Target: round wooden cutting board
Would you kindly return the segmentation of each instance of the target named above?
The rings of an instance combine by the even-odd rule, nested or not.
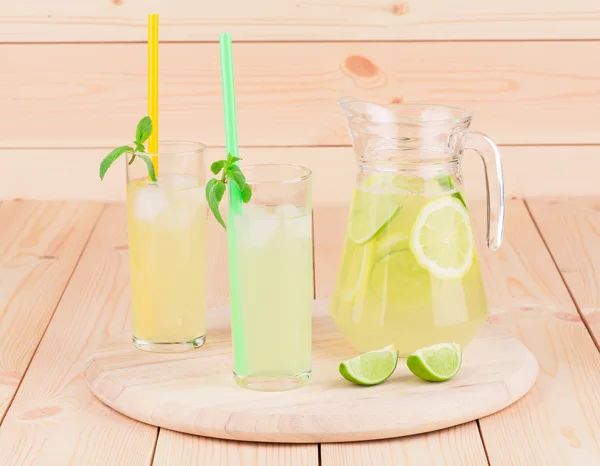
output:
[[[313,321],[313,378],[306,387],[286,392],[256,392],[237,387],[232,379],[232,356],[228,309],[209,310],[207,344],[192,353],[172,354],[155,354],[139,351],[132,346],[130,333],[115,336],[97,349],[85,372],[85,377],[93,393],[108,406],[130,417],[146,423],[178,431],[211,437],[249,441],[306,443],[355,441],[388,438],[420,433],[453,426],[497,412],[519,399],[533,386],[538,372],[538,365],[533,355],[518,339],[488,325],[464,351],[462,368],[456,377],[445,383],[425,383],[412,375],[401,360],[394,375],[383,384],[372,387],[360,387],[347,382],[338,373],[338,363],[357,354],[343,340],[328,315],[326,301],[315,301]]]

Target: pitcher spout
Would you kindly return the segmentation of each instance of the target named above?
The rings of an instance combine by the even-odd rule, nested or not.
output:
[[[344,96],[339,99],[338,103],[342,110],[349,120],[357,120],[365,122],[381,123],[397,121],[394,116],[394,112],[389,108],[378,104],[366,102],[350,96]]]

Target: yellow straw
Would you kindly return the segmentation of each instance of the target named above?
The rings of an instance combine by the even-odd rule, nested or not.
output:
[[[149,14],[148,17],[148,114],[152,121],[152,133],[148,141],[148,152],[156,154],[158,150],[158,57],[159,31],[159,18],[158,14]],[[156,176],[158,176],[158,156],[154,155],[152,159]]]

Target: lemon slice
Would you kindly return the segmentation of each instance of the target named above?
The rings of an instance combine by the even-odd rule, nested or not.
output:
[[[468,211],[460,201],[454,197],[449,196],[434,200],[425,205],[418,214],[410,234],[410,247],[419,264],[435,276],[442,279],[460,278],[468,272],[472,264],[474,256],[473,238]]]

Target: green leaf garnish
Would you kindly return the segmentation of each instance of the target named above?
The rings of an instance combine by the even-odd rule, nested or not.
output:
[[[226,161],[224,160],[220,160],[211,164],[210,169],[214,175],[216,175],[224,168]]]
[[[116,160],[123,154],[127,152],[133,152],[133,148],[129,146],[122,146],[114,149],[103,159],[100,165],[99,175],[101,180],[103,179],[107,171],[113,163]]]
[[[151,118],[148,116],[143,117],[138,123],[136,130],[136,138],[135,142],[140,145],[145,143],[152,133],[153,129],[152,122]]]
[[[252,190],[248,185],[240,167],[234,164],[242,159],[238,157],[234,157],[229,153],[226,159],[217,161],[212,163],[210,168],[213,174],[218,176],[221,172],[220,178],[213,178],[209,180],[206,186],[206,197],[209,207],[217,221],[226,229],[226,226],[220,212],[219,206],[226,190],[227,183],[231,181],[235,182],[241,192],[242,201],[247,204],[252,196]]]
[[[232,154],[228,154],[227,160],[226,163],[226,169],[228,169],[234,165],[234,164],[242,159],[238,157],[234,157],[230,155]]]
[[[124,146],[118,147],[110,152],[101,162],[99,171],[100,179],[103,179],[107,171],[114,162],[116,160],[122,155],[127,153],[132,155],[128,162],[130,166],[138,155],[146,164],[150,180],[156,182],[156,176],[152,162],[149,156],[141,154],[145,152],[145,148],[144,144],[152,133],[152,120],[147,116],[139,120],[136,130],[136,138],[134,142],[135,149],[130,146]]]
[[[226,185],[224,181],[217,179],[212,178],[207,184],[206,189],[206,196],[209,207],[218,222],[225,228],[226,228],[224,221],[222,217],[219,209],[219,205],[224,195],[226,189]]]
[[[228,178],[234,180],[242,192],[245,189],[247,185],[245,177],[241,171],[239,167],[234,165],[228,169],[226,174]]]
[[[147,167],[150,180],[156,182],[156,177],[153,163],[151,159],[148,155],[141,153],[140,153],[136,155],[143,160],[145,162]]]
[[[245,203],[249,202],[252,196],[252,191],[249,185],[246,185],[242,190],[242,201]]]

